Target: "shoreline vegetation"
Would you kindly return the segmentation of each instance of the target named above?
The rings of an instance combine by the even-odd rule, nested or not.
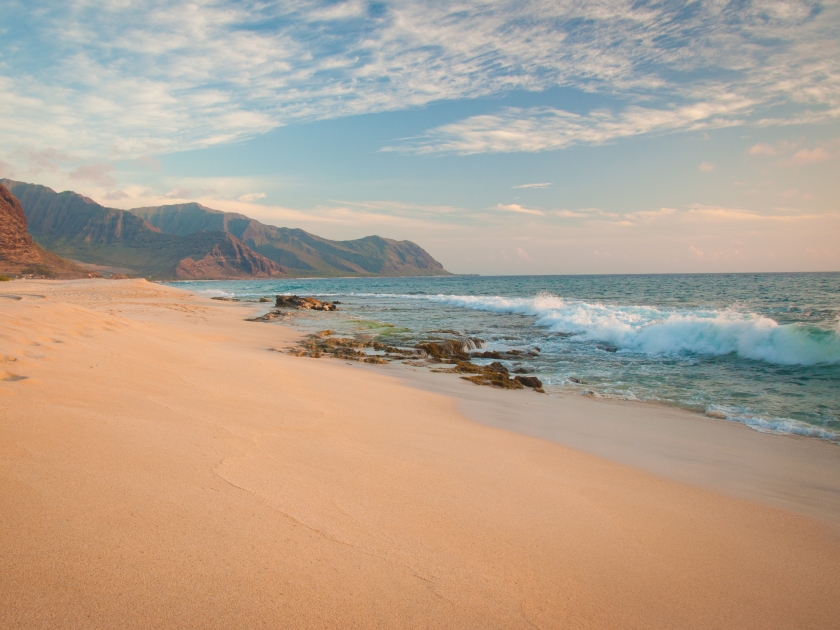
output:
[[[839,449],[818,440],[773,436],[660,406],[549,396],[479,387],[405,363],[322,362],[269,351],[309,342],[289,326],[255,326],[261,306],[209,298],[142,280],[16,281],[0,285],[0,488],[0,543],[6,551],[0,579],[0,625],[7,627],[436,627],[527,628],[538,627],[827,628],[840,623],[840,575]],[[419,349],[451,369],[463,361],[461,347]]]

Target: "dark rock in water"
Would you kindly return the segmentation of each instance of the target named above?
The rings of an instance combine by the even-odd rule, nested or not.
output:
[[[296,356],[318,358],[330,356],[341,359],[376,364],[387,364],[389,357],[385,355],[374,355],[367,353],[363,349],[369,349],[388,353],[391,349],[385,344],[367,340],[348,338],[332,337],[333,330],[325,330],[307,336],[297,347],[289,350]]]
[[[496,372],[508,375],[509,373],[508,369],[502,364],[498,362],[493,362],[487,366],[486,365],[484,369],[492,372]]]
[[[516,374],[527,374],[532,372],[532,370],[525,369],[520,367],[513,371]]]
[[[288,315],[279,310],[275,310],[258,317],[245,319],[247,321],[262,322],[269,322],[284,318]]]
[[[460,338],[458,339],[446,340],[427,342],[417,344],[415,348],[424,351],[428,356],[438,360],[443,359],[451,359],[468,360],[470,351],[481,348],[485,342],[477,338]]]
[[[499,359],[503,359],[504,357],[500,352],[496,351],[484,351],[486,352],[472,354],[474,358],[486,358]]]
[[[235,298],[221,296],[217,296],[215,297],[211,297],[212,300],[225,301],[234,302],[238,302],[242,300]]]
[[[259,298],[258,302],[261,303],[267,303],[271,302],[271,299],[267,297],[263,296]]]
[[[568,381],[578,384],[582,384],[582,381],[579,379],[575,377],[569,377]]]
[[[519,382],[524,386],[534,388],[542,388],[542,384],[541,380],[535,377],[527,376],[515,376],[514,379]]]
[[[597,347],[597,348],[607,352],[614,353],[618,351],[618,348],[614,346],[605,344],[599,344],[595,346]]]
[[[338,310],[337,306],[333,303],[322,301],[312,297],[300,297],[296,295],[289,296],[277,295],[275,302],[275,307],[286,308],[293,308],[301,310],[334,311]]]

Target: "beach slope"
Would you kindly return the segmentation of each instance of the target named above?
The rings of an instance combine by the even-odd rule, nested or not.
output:
[[[218,302],[140,280],[13,281],[0,285],[0,628],[824,628],[840,626],[840,535],[826,521],[715,493],[534,437],[479,424],[462,415],[453,398],[408,387],[395,378],[336,361],[299,358],[277,352],[295,340],[296,332],[282,326],[247,322],[248,306]]]

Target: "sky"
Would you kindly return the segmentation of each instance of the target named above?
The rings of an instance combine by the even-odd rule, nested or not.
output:
[[[840,1],[498,1],[288,2],[254,1],[4,0],[0,36],[0,176],[79,192],[105,205],[122,209],[190,201],[335,239],[350,239],[372,234],[417,242],[453,272],[489,274],[663,273],[840,270]]]

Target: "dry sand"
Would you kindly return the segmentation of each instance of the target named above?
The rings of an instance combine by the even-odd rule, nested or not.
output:
[[[540,438],[480,424],[460,413],[456,398],[405,386],[398,378],[330,360],[301,359],[266,350],[287,345],[297,334],[283,326],[243,322],[243,305],[219,303],[142,281],[11,282],[0,285],[0,518],[0,628],[827,628],[840,626],[840,538],[833,517],[814,518],[669,479],[668,469],[655,474]],[[650,415],[648,407],[624,405],[621,417],[641,421]],[[702,443],[708,459],[720,445],[712,433]],[[589,405],[585,414],[609,416],[610,405]],[[526,415],[533,402],[519,396],[519,410]],[[828,455],[823,473],[836,473]]]

